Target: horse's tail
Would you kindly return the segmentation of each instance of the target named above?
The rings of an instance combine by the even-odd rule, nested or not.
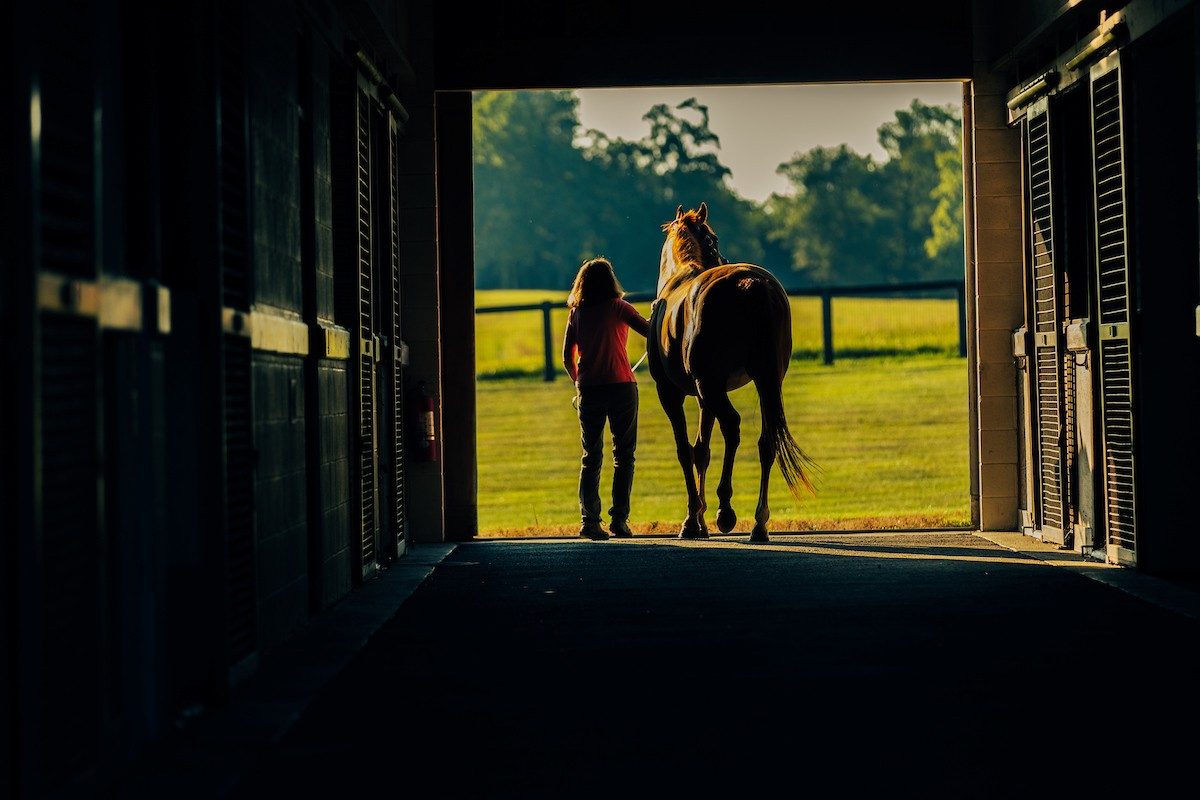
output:
[[[804,499],[801,487],[815,497],[816,491],[810,476],[817,468],[816,463],[798,445],[790,433],[782,405],[781,388],[778,384],[773,388],[764,385],[760,391],[760,400],[762,404],[764,421],[763,435],[773,448],[776,461],[792,495],[798,500]]]
[[[763,295],[763,307],[760,318],[763,339],[758,343],[759,363],[753,377],[758,389],[763,422],[762,441],[769,446],[792,495],[798,500],[803,499],[802,488],[815,497],[816,491],[810,475],[818,469],[815,461],[802,450],[791,435],[784,410],[782,395],[782,384],[791,356],[791,315],[790,302],[783,289],[759,280],[753,290]]]

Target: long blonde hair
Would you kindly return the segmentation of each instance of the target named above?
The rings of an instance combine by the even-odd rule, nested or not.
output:
[[[573,308],[614,298],[624,297],[625,293],[615,274],[613,266],[609,260],[603,257],[597,257],[584,261],[575,278],[567,301],[568,307]]]

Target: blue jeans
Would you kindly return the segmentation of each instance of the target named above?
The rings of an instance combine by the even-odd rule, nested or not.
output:
[[[579,414],[583,452],[579,482],[579,499],[582,522],[599,524],[601,507],[599,495],[600,468],[603,457],[603,433],[606,420],[613,435],[613,456],[614,472],[612,492],[612,504],[609,513],[614,523],[625,522],[629,517],[637,435],[638,399],[637,383],[630,382],[579,387]]]

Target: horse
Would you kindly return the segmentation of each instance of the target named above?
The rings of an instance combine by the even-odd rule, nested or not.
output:
[[[761,470],[758,503],[750,542],[768,542],[768,484],[773,463],[777,462],[792,495],[801,500],[802,488],[815,495],[809,474],[816,465],[800,448],[789,431],[782,400],[782,383],[791,359],[791,306],[784,287],[765,267],[747,263],[731,263],[720,254],[718,237],[708,222],[708,207],[703,201],[698,209],[685,212],[680,204],[673,220],[662,225],[665,235],[647,345],[648,362],[661,404],[671,424],[678,458],[687,488],[688,510],[678,537],[686,539],[707,538],[705,484],[714,424],[719,423],[725,446],[721,475],[716,494],[720,504],[716,524],[721,533],[730,533],[738,519],[731,503],[733,462],[740,442],[740,418],[727,393],[753,382],[757,388],[762,422],[758,450]],[[698,435],[694,444],[689,443],[684,401],[687,396],[697,396],[700,412]]]

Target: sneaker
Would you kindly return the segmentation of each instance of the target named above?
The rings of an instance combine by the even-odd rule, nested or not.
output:
[[[609,530],[614,538],[631,538],[633,534],[626,521],[613,521],[609,528]]]
[[[585,522],[581,524],[579,532],[580,537],[596,540],[603,540],[608,538],[608,534],[603,530],[598,522]]]

